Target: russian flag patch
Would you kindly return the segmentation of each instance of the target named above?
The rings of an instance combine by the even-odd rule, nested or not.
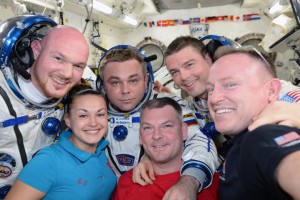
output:
[[[184,115],[183,118],[184,122],[189,126],[195,125],[199,125],[199,124],[196,117],[191,113]]]

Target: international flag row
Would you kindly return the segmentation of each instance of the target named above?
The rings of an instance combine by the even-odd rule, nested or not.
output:
[[[251,13],[253,14],[235,15],[216,16],[204,17],[199,17],[191,18],[186,20],[180,19],[162,20],[154,21],[144,22],[144,26],[147,27],[162,27],[180,25],[194,24],[207,23],[219,21],[243,21],[260,20],[261,18],[259,13]]]

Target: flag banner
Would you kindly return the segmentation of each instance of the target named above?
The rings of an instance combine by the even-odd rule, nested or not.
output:
[[[175,19],[161,20],[145,22],[143,23],[145,27],[151,27],[149,28],[156,27],[165,27],[179,25],[201,24],[212,23],[212,22],[223,21],[231,21],[235,22],[244,21],[261,20],[261,17],[259,13],[250,13],[252,14],[236,15],[230,15],[216,16],[200,17],[196,17],[190,18],[186,20],[182,19]]]

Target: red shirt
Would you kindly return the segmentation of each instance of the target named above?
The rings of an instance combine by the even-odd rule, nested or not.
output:
[[[156,179],[153,183],[153,185],[149,185],[143,186],[136,184],[132,182],[132,174],[133,170],[131,170],[121,176],[114,194],[113,195],[112,200],[141,200],[139,199],[148,200],[153,200],[157,199],[161,200],[167,190],[171,187],[179,180],[180,176],[180,171],[164,175],[155,175]],[[209,188],[202,190],[198,195],[198,199],[205,200],[217,200],[218,198],[217,190],[218,186],[218,173],[214,177],[212,184]]]

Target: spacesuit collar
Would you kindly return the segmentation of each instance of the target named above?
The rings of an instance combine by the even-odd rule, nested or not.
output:
[[[45,97],[32,83],[31,81],[27,81],[22,78],[23,77],[18,76],[18,82],[21,90],[24,94],[25,95],[33,102],[38,103],[42,103],[46,102],[50,100],[50,98]]]

